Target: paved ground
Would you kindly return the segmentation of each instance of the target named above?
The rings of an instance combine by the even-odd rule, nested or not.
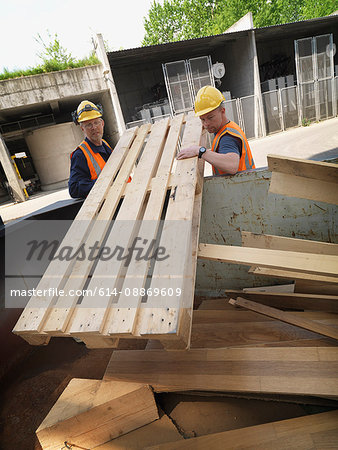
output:
[[[252,150],[256,167],[263,167],[267,166],[266,154],[271,154],[287,156],[291,156],[296,158],[316,160],[330,159],[338,157],[338,118],[334,118],[318,123],[314,123],[307,127],[299,127],[283,132],[267,136],[268,137],[250,141],[250,146]]]
[[[257,168],[267,166],[267,162],[266,155],[271,154],[289,156],[299,158],[317,160],[330,159],[338,157],[338,117],[318,123],[314,123],[307,127],[300,127],[255,140],[250,140],[250,146],[252,150],[255,162]],[[56,191],[48,192],[42,192],[33,196],[24,203],[15,204],[8,202],[0,206],[0,215],[5,223],[23,216],[58,201],[70,198],[68,192],[68,188]],[[211,175],[211,166],[207,164],[205,175]]]

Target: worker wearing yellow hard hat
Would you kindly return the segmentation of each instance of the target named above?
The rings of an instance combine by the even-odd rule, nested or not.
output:
[[[200,119],[204,128],[210,133],[214,133],[214,138],[210,149],[194,145],[189,147],[183,148],[177,156],[177,160],[198,156],[212,165],[213,175],[221,175],[225,174],[230,175],[242,171],[255,168],[254,162],[248,141],[242,129],[234,122],[229,120],[226,115],[225,103],[225,99],[222,93],[214,87],[210,86],[204,86],[198,91],[195,101],[195,113]]]
[[[101,105],[97,105],[87,100],[83,100],[78,106],[77,110],[72,113],[73,121],[80,126],[84,134],[85,138],[81,144],[71,153],[71,161],[70,176],[68,184],[71,197],[76,198],[83,198],[87,196],[105,165],[112,151],[110,145],[103,139],[104,123],[102,116],[103,112]]]

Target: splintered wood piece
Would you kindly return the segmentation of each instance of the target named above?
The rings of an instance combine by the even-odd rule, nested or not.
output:
[[[107,195],[106,199],[86,240],[86,248],[88,249],[100,246],[107,231],[125,188],[127,184],[128,179],[143,145],[150,128],[150,124],[144,124],[140,129],[130,149],[122,167]],[[59,297],[52,309],[43,329],[44,332],[54,335],[61,334],[66,331],[68,324],[77,302],[80,296],[67,294],[67,296]],[[88,257],[85,259],[76,261],[71,274],[65,285],[64,290],[66,293],[81,292],[84,286],[91,269],[94,263],[94,259]]]
[[[276,307],[276,308],[305,310],[324,311],[334,313],[338,313],[338,296],[312,294],[292,293],[260,292],[233,290],[226,290],[227,295],[232,298],[242,297],[268,306]]]
[[[103,170],[66,234],[61,244],[61,247],[79,248],[86,239],[93,224],[93,220],[97,215],[100,209],[114,177],[120,168],[137,132],[137,129],[130,129],[125,132],[119,141]],[[44,325],[44,321],[49,310],[56,298],[56,292],[62,289],[66,282],[74,264],[74,259],[67,258],[61,261],[57,260],[52,260],[46,270],[36,289],[49,294],[44,296],[32,296],[28,302],[23,312],[13,330],[16,334],[40,332]]]
[[[291,313],[279,310],[275,308],[271,308],[270,306],[262,305],[240,297],[238,296],[236,300],[230,299],[229,303],[237,306],[241,306],[256,312],[282,321],[291,324],[298,326],[305,329],[334,339],[338,339],[338,328],[332,327],[309,320],[298,317]]]
[[[159,416],[153,393],[147,385],[119,382],[106,382],[99,380],[72,379],[67,387],[36,432],[39,440],[44,450],[56,450],[64,446],[65,441],[75,446],[91,448],[156,420]]]
[[[144,204],[148,186],[161,156],[169,125],[169,118],[152,124],[151,132],[132,180],[130,189],[125,197],[111,230],[105,242],[105,246],[111,250],[116,248],[131,249],[144,209]],[[115,299],[114,290],[119,293],[121,279],[127,266],[125,259],[116,258],[106,261],[104,257],[98,261],[94,272],[88,285],[88,290],[104,293],[102,296],[84,297],[81,304],[75,310],[69,329],[70,333],[76,335],[96,333],[102,332],[105,327],[105,321],[107,317],[107,309]]]
[[[253,266],[258,266],[270,268],[303,272],[328,276],[338,279],[338,256],[328,255],[319,255],[315,254],[265,249],[209,244],[201,244],[199,246],[199,251],[198,256],[199,258]]]
[[[152,188],[140,228],[138,232],[141,242],[145,242],[149,244],[155,242],[160,222],[162,210],[167,192],[171,169],[175,157],[183,123],[184,115],[179,115],[172,120],[169,132],[163,152],[156,175],[152,180]],[[124,282],[122,286],[120,295],[117,303],[112,303],[104,332],[113,335],[123,335],[127,334],[131,335],[135,333],[135,320],[142,296],[138,295],[127,296],[125,292],[134,292],[138,293],[144,290],[151,259],[138,259],[134,258],[129,264]]]
[[[338,244],[327,243],[325,242],[315,241],[278,236],[252,233],[253,232],[241,231],[242,239],[242,247],[260,248],[298,252],[334,255],[338,256]]]
[[[146,450],[201,450],[210,449],[215,450],[234,449],[260,450],[271,449],[281,450],[287,449],[295,449],[304,450],[313,449],[336,448],[338,440],[338,410],[273,422],[206,435],[180,441],[157,445],[150,447]]]
[[[141,351],[114,351],[106,371],[104,379],[108,381],[115,380],[122,380],[150,384],[157,392],[184,391],[188,390],[287,394],[310,395],[336,397],[338,393],[338,347],[280,347],[276,348],[256,347],[245,347],[243,348],[194,349],[186,351],[172,351],[168,352],[163,350]]]
[[[308,178],[327,182],[338,183],[338,165],[331,163],[317,161],[313,161],[282,156],[276,155],[267,155],[269,169],[273,172],[278,172],[295,176]]]
[[[169,251],[171,256],[164,261],[157,261],[154,266],[151,287],[153,292],[162,290],[167,294],[158,297],[148,296],[147,303],[142,303],[138,316],[136,330],[138,334],[153,338],[157,336],[166,337],[175,339],[179,338],[179,321],[185,319],[186,323],[183,328],[189,326],[189,318],[182,316],[184,308],[191,310],[193,303],[193,298],[185,298],[184,288],[186,281],[188,264],[191,264],[192,227],[195,192],[199,171],[197,157],[183,160],[177,160],[176,173],[180,183],[172,187],[172,193],[170,197],[160,241],[160,245]],[[201,137],[201,125],[199,120],[191,115],[188,115],[182,142],[182,148],[192,144],[199,145]],[[192,268],[189,268],[189,275]],[[185,342],[185,346],[189,343]]]

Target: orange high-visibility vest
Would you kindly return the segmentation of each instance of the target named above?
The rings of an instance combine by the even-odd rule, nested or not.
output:
[[[233,121],[230,121],[220,129],[215,136],[212,144],[211,151],[217,151],[221,137],[228,133],[228,134],[238,138],[240,138],[242,144],[241,148],[242,152],[239,163],[238,172],[244,171],[250,169],[254,169],[255,167],[254,162],[249,144],[245,135],[241,128]],[[212,166],[214,176],[215,175],[219,175],[226,174],[226,172],[221,171]]]
[[[91,176],[91,180],[96,180],[101,172],[106,163],[100,154],[93,151],[87,141],[84,140],[78,147],[83,153],[86,158],[87,164],[90,171]],[[103,140],[103,141],[108,147],[112,152],[112,149],[107,142]],[[72,157],[74,152],[71,152],[71,159]]]

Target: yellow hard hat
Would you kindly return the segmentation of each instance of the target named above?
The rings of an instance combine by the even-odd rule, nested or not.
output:
[[[223,95],[219,90],[214,87],[210,86],[203,86],[198,92],[196,96],[195,103],[195,116],[201,116],[210,112],[215,109],[220,105],[222,101],[226,101]]]
[[[97,105],[97,106],[93,103],[87,100],[83,100],[79,105],[76,111],[75,116],[76,117],[73,116],[78,123],[101,117],[103,112],[101,105]]]

